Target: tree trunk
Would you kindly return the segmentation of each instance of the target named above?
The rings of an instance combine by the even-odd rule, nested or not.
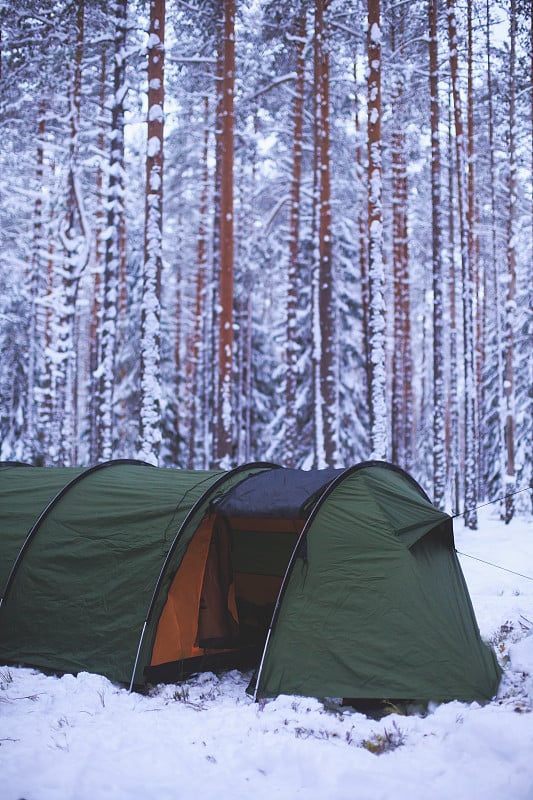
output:
[[[90,341],[89,350],[89,459],[91,464],[95,464],[100,457],[101,449],[99,417],[102,401],[102,381],[98,369],[101,359],[101,338],[103,295],[103,281],[105,245],[104,230],[106,221],[104,179],[105,170],[101,162],[96,175],[95,250],[94,260],[91,313],[89,331]],[[107,49],[105,44],[102,48],[100,77],[98,150],[102,155],[105,151],[106,137],[106,106]]]
[[[387,415],[385,357],[385,317],[382,203],[381,105],[381,41],[380,0],[368,0],[368,31],[367,36],[368,70],[367,88],[368,94],[368,192],[369,292],[369,322],[370,362],[369,366],[370,392],[371,458],[383,460],[387,458]]]
[[[531,155],[530,173],[533,177],[533,2],[531,2],[530,29],[530,85],[531,89],[530,93],[531,143],[530,151]],[[529,329],[530,333],[529,366],[530,384],[529,388],[530,404],[530,428],[531,434],[530,441],[533,445],[533,322],[530,317]],[[533,249],[533,178],[531,181],[531,240]],[[530,265],[529,286],[530,284],[530,308],[533,308],[533,271]],[[530,486],[533,486],[533,460],[532,458],[530,469]],[[531,509],[533,512],[533,491],[531,494]]]
[[[76,347],[74,329],[76,298],[78,282],[88,261],[89,251],[82,196],[78,178],[78,162],[82,72],[82,59],[84,43],[84,4],[83,0],[78,5],[76,21],[76,48],[70,96],[70,126],[68,182],[66,217],[60,234],[64,253],[64,268],[62,272],[62,294],[57,329],[57,379],[52,418],[53,439],[52,444],[54,463],[68,465],[76,462],[77,448],[76,426],[77,422],[77,390]]]
[[[313,336],[313,409],[314,415],[315,465],[320,468],[333,464],[337,456],[338,440],[337,430],[338,406],[335,341],[335,314],[333,297],[330,164],[329,80],[329,54],[325,40],[324,12],[327,7],[327,0],[315,0],[314,80],[315,111],[314,200],[314,259],[312,284]]]
[[[454,252],[455,248],[454,188],[455,166],[453,131],[453,117],[452,100],[450,95],[448,105],[447,136],[448,232],[448,255],[449,271],[448,278],[450,330],[449,337],[450,356],[449,373],[449,390],[447,394],[447,404],[448,434],[447,438],[448,458],[448,471],[450,478],[450,485],[453,513],[459,513],[461,488],[460,447],[460,421],[458,387],[458,343],[456,282],[458,278]]]
[[[442,240],[440,173],[439,114],[438,85],[439,78],[438,71],[437,4],[437,0],[429,0],[429,65],[431,144],[432,225],[433,302],[434,311],[433,318],[433,502],[440,509],[444,509],[446,482],[446,451],[444,385],[444,334],[443,329],[444,307],[444,277],[441,253]]]
[[[474,458],[476,465],[476,484],[478,484],[482,470],[482,460],[481,455],[482,447],[479,418],[482,407],[482,393],[481,368],[483,356],[483,341],[481,332],[480,283],[480,265],[478,241],[476,230],[475,173],[474,130],[473,39],[472,0],[468,0],[467,5],[467,220],[469,263],[472,292],[472,336],[473,380],[475,392],[474,409],[474,438],[476,452]],[[476,488],[476,498],[478,493],[478,488]]]
[[[300,231],[300,210],[302,167],[305,72],[306,12],[302,7],[295,22],[296,72],[293,103],[293,139],[292,162],[291,197],[289,228],[289,254],[287,280],[288,286],[286,336],[285,432],[285,462],[288,467],[296,467],[297,439],[296,392],[297,382],[297,361],[298,357],[297,328],[298,288]]]
[[[510,38],[509,67],[509,105],[508,152],[509,156],[508,181],[507,235],[506,243],[507,257],[507,290],[505,306],[504,339],[504,355],[503,392],[505,403],[505,420],[504,427],[506,451],[505,494],[505,522],[509,523],[514,515],[514,498],[512,494],[516,487],[515,462],[515,381],[513,359],[514,361],[514,331],[516,316],[516,287],[517,183],[516,130],[516,15],[516,0],[510,0],[509,34]]]
[[[164,126],[164,68],[165,0],[151,0],[148,57],[148,101],[146,179],[146,199],[144,245],[144,265],[142,295],[140,384],[141,398],[139,440],[139,457],[151,463],[158,464],[161,440],[160,309],[162,254],[163,166]]]
[[[253,265],[256,236],[256,222],[255,199],[257,192],[257,156],[258,118],[255,110],[253,114],[254,128],[254,140],[246,146],[247,158],[241,161],[238,198],[239,196],[238,211],[235,216],[238,221],[238,232],[235,237],[236,246],[236,282],[238,289],[235,293],[234,313],[236,320],[236,331],[234,347],[234,379],[235,383],[234,436],[237,463],[242,464],[251,461],[252,441],[251,437],[252,377],[252,297],[254,277]]]
[[[501,485],[499,494],[503,497],[505,493],[506,453],[505,448],[505,422],[503,388],[503,382],[502,378],[504,374],[502,332],[503,327],[501,302],[500,275],[498,267],[497,230],[497,210],[494,178],[490,183],[491,232],[490,244],[491,263],[490,272],[485,277],[485,294],[488,307],[487,317],[491,321],[495,340],[493,350],[497,379],[493,382],[496,393],[496,399],[497,419],[494,431],[491,430],[491,437],[495,437],[494,452],[496,456],[496,470],[499,474]],[[486,28],[488,119],[490,176],[496,176],[496,153],[494,137],[495,122],[494,117],[491,42],[490,36],[491,24],[491,2],[487,0],[486,7]]]
[[[463,118],[458,75],[457,26],[455,10],[455,0],[447,0],[449,55],[454,111],[455,128],[458,213],[460,230],[463,296],[464,388],[464,446],[465,524],[472,529],[477,529],[477,513],[475,509],[477,500],[476,443],[476,391],[474,351],[474,313],[473,278],[470,259],[466,190],[464,179],[466,172]]]
[[[392,247],[394,302],[394,346],[392,358],[392,400],[391,445],[392,461],[409,470],[411,463],[412,379],[411,338],[409,286],[408,213],[408,184],[405,145],[405,128],[406,124],[403,103],[404,79],[401,71],[392,78],[392,132],[391,136],[392,182]],[[391,45],[393,53],[401,53],[404,42],[404,11],[400,8],[398,13],[393,11],[391,29]]]
[[[187,382],[191,397],[188,429],[187,466],[192,469],[195,465],[196,445],[196,438],[200,416],[203,406],[201,400],[204,394],[199,389],[206,390],[201,378],[205,373],[205,355],[206,351],[205,330],[206,296],[207,240],[208,189],[209,175],[208,161],[209,153],[209,100],[207,95],[204,99],[204,136],[202,161],[203,165],[202,186],[199,213],[199,224],[197,248],[197,262],[195,304],[195,312],[193,326],[193,332],[187,348],[188,364],[187,368],[188,378]]]
[[[119,280],[121,257],[121,228],[124,217],[124,109],[123,102],[126,90],[125,79],[126,62],[125,57],[127,0],[116,0],[114,8],[115,25],[113,87],[111,114],[110,149],[107,206],[107,233],[105,255],[103,313],[101,333],[101,356],[102,394],[99,424],[100,429],[101,457],[106,461],[114,456],[114,438],[115,418],[114,403],[115,381],[115,367],[117,344],[117,321],[119,305]]]
[[[37,455],[38,437],[37,395],[36,391],[38,364],[38,344],[41,332],[38,322],[41,315],[38,310],[37,301],[43,281],[42,259],[40,255],[43,248],[43,184],[45,117],[46,105],[43,100],[39,105],[39,113],[37,137],[36,170],[36,181],[33,217],[33,236],[31,265],[27,278],[29,285],[29,318],[26,387],[26,406],[23,459],[27,461],[33,461]]]
[[[44,346],[42,370],[40,377],[40,392],[41,400],[39,408],[39,424],[42,431],[43,465],[48,466],[54,463],[52,456],[52,421],[54,405],[55,379],[55,366],[51,355],[53,343],[52,328],[53,315],[52,311],[54,280],[54,240],[50,234],[48,242],[46,277],[44,293],[45,297],[44,310],[43,333]],[[51,180],[55,174],[55,162],[52,158],[50,166]],[[53,219],[53,208],[50,208],[50,224]]]
[[[232,462],[233,450],[232,432],[233,428],[233,300],[234,293],[233,280],[234,261],[233,254],[233,173],[234,145],[235,26],[235,0],[223,0],[224,25],[223,30],[223,53],[221,143],[220,224],[220,262],[219,297],[220,313],[218,319],[218,353],[219,391],[217,415],[218,424],[217,437],[217,461],[219,465],[229,467]]]
[[[357,82],[357,69],[354,63],[355,105],[356,158],[356,171],[358,179],[358,193],[357,224],[359,255],[359,269],[361,284],[362,333],[363,339],[362,346],[365,369],[364,373],[365,379],[364,395],[367,408],[371,408],[370,391],[370,375],[369,371],[370,363],[369,310],[368,263],[368,226],[367,217],[368,205],[366,196],[367,188],[365,178],[368,168],[364,155],[365,151],[361,127],[360,112],[359,90]]]

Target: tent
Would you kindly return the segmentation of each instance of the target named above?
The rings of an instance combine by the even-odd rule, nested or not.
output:
[[[139,462],[119,460],[87,469],[33,467],[9,464],[0,466],[0,663],[29,665],[56,672],[94,671],[135,688],[151,683],[178,680],[198,670],[256,666],[255,698],[270,697],[281,693],[328,697],[429,701],[490,699],[497,690],[501,673],[492,650],[481,641],[468,592],[455,552],[451,517],[434,507],[418,484],[401,469],[382,462],[366,462],[345,470],[291,470],[264,463],[248,464],[231,471],[202,471],[158,468]]]

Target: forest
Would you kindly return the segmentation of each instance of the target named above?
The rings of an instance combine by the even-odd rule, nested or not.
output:
[[[531,0],[2,0],[0,8],[0,460],[54,466],[89,465],[115,458],[139,459],[168,468],[227,469],[254,460],[304,468],[345,467],[367,459],[391,460],[417,478],[439,508],[448,505],[475,529],[479,504],[501,498],[501,514],[508,522],[527,500],[532,474],[533,435],[532,258],[533,29]]]

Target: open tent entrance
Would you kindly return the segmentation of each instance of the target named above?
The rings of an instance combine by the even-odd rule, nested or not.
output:
[[[251,668],[258,665],[281,584],[300,533],[316,501],[325,489],[343,470],[329,469],[319,470],[276,469],[249,476],[213,503],[196,530],[173,580],[157,627],[150,666],[145,669],[145,676],[149,682],[178,680],[196,671],[212,669]]]
[[[274,519],[245,517],[208,513],[201,522],[173,579],[157,629],[150,666],[145,669],[146,678],[151,682],[178,680],[198,670],[230,668],[250,668],[258,665],[281,583],[305,519]]]

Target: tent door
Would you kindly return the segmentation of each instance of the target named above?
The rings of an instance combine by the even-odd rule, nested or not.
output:
[[[235,588],[233,574],[230,531],[222,519],[218,518],[214,524],[206,562],[199,606],[198,623],[197,646],[206,650],[228,648],[234,647],[238,643],[239,629],[235,599]]]

